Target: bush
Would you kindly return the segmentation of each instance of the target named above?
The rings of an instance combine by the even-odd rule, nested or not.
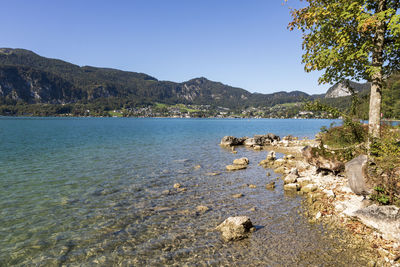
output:
[[[347,124],[345,123],[341,126],[332,127],[322,132],[321,139],[325,144],[333,148],[342,148],[352,146],[366,142],[367,138],[367,126],[364,126],[357,122],[352,122]]]
[[[370,150],[371,158],[376,165],[375,169],[372,174],[375,183],[382,190],[379,192],[381,196],[385,195],[389,197],[388,204],[399,204],[400,200],[400,129],[393,127],[382,127],[381,139],[372,140]],[[383,203],[380,200],[375,198],[378,202]]]

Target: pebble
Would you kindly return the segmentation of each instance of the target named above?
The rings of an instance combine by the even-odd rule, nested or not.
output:
[[[274,189],[275,187],[275,182],[271,182],[271,183],[266,184],[266,189]]]
[[[196,210],[199,212],[204,213],[210,210],[211,209],[206,206],[200,205],[198,206],[197,206]]]

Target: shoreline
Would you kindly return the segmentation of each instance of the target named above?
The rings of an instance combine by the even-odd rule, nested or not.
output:
[[[227,119],[238,120],[253,119],[258,120],[262,119],[267,120],[341,120],[338,118],[301,118],[297,117],[289,118],[285,118],[263,117],[177,117],[169,116],[171,117],[155,116],[54,116],[40,116],[18,115],[0,115],[0,118],[143,118],[172,119]]]
[[[398,226],[395,220],[373,218],[366,216],[361,211],[374,208],[377,205],[368,200],[364,200],[363,196],[359,196],[353,193],[348,184],[348,180],[343,173],[338,174],[317,172],[317,168],[306,162],[302,154],[302,149],[306,146],[314,146],[318,145],[318,141],[312,139],[300,140],[289,140],[288,139],[264,146],[246,146],[247,148],[271,153],[271,151],[284,154],[284,158],[271,161],[268,157],[259,164],[266,169],[270,169],[277,173],[282,174],[282,178],[287,186],[297,184],[294,190],[284,188],[285,192],[305,195],[303,202],[306,210],[305,214],[309,219],[310,223],[321,223],[333,228],[339,228],[349,235],[350,238],[354,238],[355,243],[362,245],[366,245],[369,253],[375,258],[371,260],[371,266],[400,266],[400,223]],[[293,168],[295,168],[298,181],[287,181],[286,177],[292,176]],[[394,208],[397,212],[399,208]]]

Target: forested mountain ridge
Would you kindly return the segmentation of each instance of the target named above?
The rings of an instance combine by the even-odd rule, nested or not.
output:
[[[155,106],[159,103],[173,106],[177,104],[207,106],[207,112],[198,112],[198,116],[214,116],[213,110],[219,110],[224,114],[223,108],[229,108],[229,114],[259,114],[253,116],[269,116],[286,117],[295,116],[302,110],[301,103],[318,99],[325,103],[345,111],[349,109],[351,104],[351,98],[345,84],[334,84],[325,94],[317,95],[310,95],[301,91],[283,92],[278,92],[270,94],[252,93],[243,89],[208,80],[202,77],[179,83],[168,81],[160,81],[149,75],[142,73],[123,71],[115,69],[86,66],[81,67],[61,60],[42,57],[28,50],[18,49],[0,48],[0,115],[14,114],[50,115],[69,114],[82,115],[87,114],[87,109],[93,115],[106,114],[111,110],[128,110],[128,115],[133,113],[130,110],[151,106]],[[386,86],[383,91],[383,116],[389,118],[400,118],[400,74],[395,74],[387,79]],[[357,111],[361,118],[367,119],[368,113],[369,91],[370,85],[366,83],[362,84],[349,81],[349,85],[353,87],[358,94],[359,101]],[[158,113],[143,111],[147,114],[167,114],[169,113]],[[260,112],[253,112],[252,107],[257,108]]]
[[[251,93],[243,89],[208,80],[203,77],[194,79],[181,83],[162,81],[143,73],[130,72],[113,69],[85,66],[81,67],[61,60],[42,57],[28,50],[20,49],[0,48],[0,103],[11,103],[20,102],[32,104],[38,103],[63,104],[81,102],[89,102],[104,98],[110,98],[119,99],[126,104],[127,100],[131,105],[138,105],[146,103],[191,104],[213,105],[234,108],[241,108],[249,106],[271,106],[284,103],[297,102],[301,100],[310,100],[315,97],[299,91],[268,94]]]

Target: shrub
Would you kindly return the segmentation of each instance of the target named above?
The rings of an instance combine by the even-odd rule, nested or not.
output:
[[[371,158],[376,165],[376,167],[372,175],[375,182],[381,190],[380,195],[387,195],[389,199],[388,203],[395,204],[399,204],[400,196],[400,129],[393,127],[382,127],[381,138],[371,141],[370,152]],[[378,202],[382,202],[377,199]]]

